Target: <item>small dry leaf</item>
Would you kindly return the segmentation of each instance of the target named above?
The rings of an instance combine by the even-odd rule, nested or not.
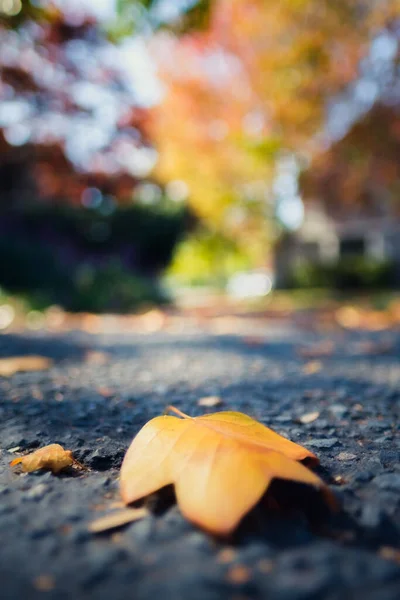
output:
[[[136,509],[126,509],[111,513],[100,518],[90,523],[88,527],[89,531],[93,533],[102,533],[125,525],[141,519],[149,515],[150,514],[147,508],[144,507]]]
[[[352,329],[360,327],[361,318],[360,311],[356,308],[352,306],[343,306],[336,311],[335,316],[337,323],[344,328],[348,329]]]
[[[198,400],[197,404],[200,406],[205,407],[213,407],[222,404],[222,400],[220,397],[216,396],[207,396],[209,397],[204,397]]]
[[[192,418],[174,408],[168,407],[182,418],[166,415],[152,419],[137,434],[126,454],[121,469],[121,495],[127,505],[173,483],[179,507],[186,518],[214,534],[225,535],[231,533],[245,514],[259,501],[275,478],[299,482],[310,485],[321,491],[330,507],[335,509],[335,499],[329,490],[318,476],[298,461],[307,459],[309,464],[316,465],[319,461],[313,453],[283,437],[246,415],[238,412],[223,411]]]
[[[400,550],[397,548],[392,547],[388,546],[384,546],[379,549],[379,554],[382,558],[396,562],[400,564]]]
[[[370,341],[365,341],[354,344],[352,348],[352,353],[356,354],[377,355],[383,355],[392,352],[394,348],[394,344],[388,341],[375,342],[368,340]]]
[[[0,376],[7,377],[11,376],[18,372],[37,371],[49,369],[52,365],[53,361],[47,357],[31,355],[33,356],[19,356],[3,358],[0,359]]]
[[[39,591],[41,591],[45,592],[53,590],[55,586],[55,582],[53,577],[49,575],[39,575],[39,576],[35,578],[33,582],[33,586]]]
[[[231,563],[235,560],[237,556],[237,552],[232,548],[224,548],[218,553],[217,558],[217,562],[223,564]]]
[[[305,364],[303,368],[303,372],[308,375],[314,374],[319,372],[320,371],[321,371],[323,364],[319,361],[312,361],[306,364]]]
[[[101,386],[97,388],[97,392],[102,396],[106,398],[108,398],[114,395],[115,394],[115,390],[106,386]]]
[[[266,340],[261,337],[253,336],[247,336],[243,338],[243,341],[246,345],[251,347],[258,346],[262,345],[265,341]]]
[[[32,472],[41,469],[48,470],[56,474],[62,470],[73,465],[83,468],[74,458],[72,452],[69,450],[65,450],[60,444],[51,444],[25,456],[14,459],[10,464],[11,467],[21,464],[22,470],[25,472]]]
[[[305,414],[300,416],[297,420],[299,422],[303,424],[308,424],[313,422],[318,419],[319,415],[321,414],[317,411],[308,413]]]
[[[231,583],[235,585],[241,585],[247,583],[251,578],[251,571],[247,566],[238,564],[231,567],[228,571],[226,575],[226,579]]]
[[[311,359],[330,356],[334,353],[335,345],[332,341],[322,341],[322,342],[308,346],[301,347],[297,349],[297,354],[303,358]]]
[[[139,316],[140,322],[143,327],[147,332],[152,333],[160,331],[165,325],[167,320],[167,315],[159,309],[153,309]]]
[[[106,364],[109,360],[110,358],[110,354],[100,351],[96,351],[90,350],[86,352],[85,357],[85,362],[92,365],[102,365]]]
[[[266,559],[260,559],[257,563],[257,569],[261,571],[263,573],[269,573],[273,570],[274,564],[272,560]]]

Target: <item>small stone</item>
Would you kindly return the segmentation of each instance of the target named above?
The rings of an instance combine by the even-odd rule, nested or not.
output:
[[[351,461],[356,459],[357,457],[356,455],[348,452],[342,452],[338,454],[336,458],[340,461]]]
[[[308,441],[306,445],[311,446],[315,448],[322,449],[328,449],[332,448],[338,444],[339,443],[337,438],[325,438],[321,439],[313,439]]]
[[[341,419],[348,414],[349,411],[347,406],[346,406],[342,404],[332,404],[329,408],[329,410],[336,418]]]
[[[205,396],[207,397],[203,397],[198,400],[197,404],[202,407],[209,408],[222,404],[222,399],[218,396]]]
[[[319,418],[320,414],[318,411],[314,411],[316,412],[312,412],[301,415],[297,420],[301,423],[304,424],[308,424],[313,422]]]

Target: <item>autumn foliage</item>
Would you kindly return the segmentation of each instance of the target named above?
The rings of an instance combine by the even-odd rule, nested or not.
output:
[[[319,461],[313,453],[281,436],[248,416],[238,412],[220,412],[192,418],[171,407],[182,419],[172,416],[160,416],[148,422],[136,436],[127,452],[121,470],[121,491],[124,501],[128,504],[173,483],[180,509],[188,519],[214,534],[227,534],[233,531],[241,519],[260,499],[275,478],[299,482],[313,486],[322,491],[328,503],[333,507],[335,503],[334,498],[319,477],[298,461],[307,460],[308,464],[316,465]]]
[[[153,113],[151,135],[160,151],[157,173],[162,180],[181,179],[188,183],[190,203],[211,227],[216,227],[240,241],[243,246],[265,257],[266,240],[271,240],[270,222],[273,215],[273,180],[276,162],[284,151],[303,159],[318,156],[329,141],[324,133],[329,107],[360,77],[360,66],[370,51],[371,41],[383,31],[391,31],[395,35],[400,6],[397,0],[381,3],[347,0],[336,2],[325,0],[284,0],[280,2],[265,2],[261,0],[217,0],[212,3],[208,27],[200,31],[192,31],[178,38],[162,33],[151,43],[167,88],[164,101]],[[363,141],[372,153],[378,154],[379,143],[372,133]],[[354,179],[366,177],[365,168],[353,163]],[[330,192],[338,197],[341,190],[334,187]],[[384,172],[394,171],[387,165]],[[396,159],[393,151],[390,160]]]

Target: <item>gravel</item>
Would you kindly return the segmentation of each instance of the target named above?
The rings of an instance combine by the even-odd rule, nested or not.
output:
[[[0,356],[40,354],[54,358],[54,365],[49,371],[24,373],[0,379],[0,570],[1,599],[121,599],[150,600],[162,594],[165,600],[237,600],[269,598],[283,600],[358,598],[389,600],[400,597],[400,466],[399,405],[400,389],[399,334],[390,331],[391,350],[384,355],[354,354],[351,347],[365,341],[379,343],[383,334],[339,333],[330,335],[337,345],[332,355],[318,358],[322,368],[310,374],[297,351],[299,344],[325,341],[326,335],[267,326],[256,343],[244,336],[207,334],[201,331],[173,333],[93,335],[74,332],[57,336],[42,332],[0,336]],[[335,492],[343,509],[336,515],[327,515],[318,495],[302,486],[273,482],[273,492],[285,499],[295,497],[301,511],[289,506],[285,514],[269,513],[259,505],[245,519],[230,540],[216,540],[183,519],[170,493],[152,498],[152,516],[115,531],[97,535],[88,532],[88,524],[119,502],[118,481],[119,467],[130,441],[147,420],[161,413],[169,403],[194,416],[205,412],[196,402],[204,396],[220,396],[223,403],[213,410],[241,410],[317,453],[322,461],[318,471]],[[8,466],[14,457],[50,443],[60,443],[91,470],[80,472],[22,474]],[[90,350],[107,353],[110,357],[101,365],[84,360]],[[316,420],[302,424],[299,417],[318,411]]]

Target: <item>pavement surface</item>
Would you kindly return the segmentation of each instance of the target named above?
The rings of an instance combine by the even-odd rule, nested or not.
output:
[[[95,335],[81,332],[1,334],[0,357],[37,354],[54,359],[51,370],[16,374],[0,378],[0,592],[1,600],[38,599],[121,599],[148,600],[162,596],[163,600],[340,599],[394,600],[400,598],[400,438],[399,433],[400,335],[394,331],[371,333],[336,331],[321,333],[265,323],[247,332],[207,331],[196,327],[150,333],[120,332]],[[319,496],[301,485],[274,483],[274,492],[287,507],[279,512],[256,506],[229,540],[214,539],[183,519],[171,493],[163,492],[152,499],[152,516],[120,529],[96,535],[88,531],[88,524],[119,504],[118,478],[121,461],[134,435],[151,418],[162,413],[169,403],[191,415],[203,414],[198,398],[219,395],[223,403],[216,410],[230,409],[243,411],[316,453],[322,461],[317,473],[330,485],[343,507],[337,515],[327,514]],[[15,457],[51,443],[60,443],[90,470],[81,472],[71,470],[54,477],[50,472],[21,473],[8,465]],[[310,423],[303,423],[309,413],[319,413]]]

